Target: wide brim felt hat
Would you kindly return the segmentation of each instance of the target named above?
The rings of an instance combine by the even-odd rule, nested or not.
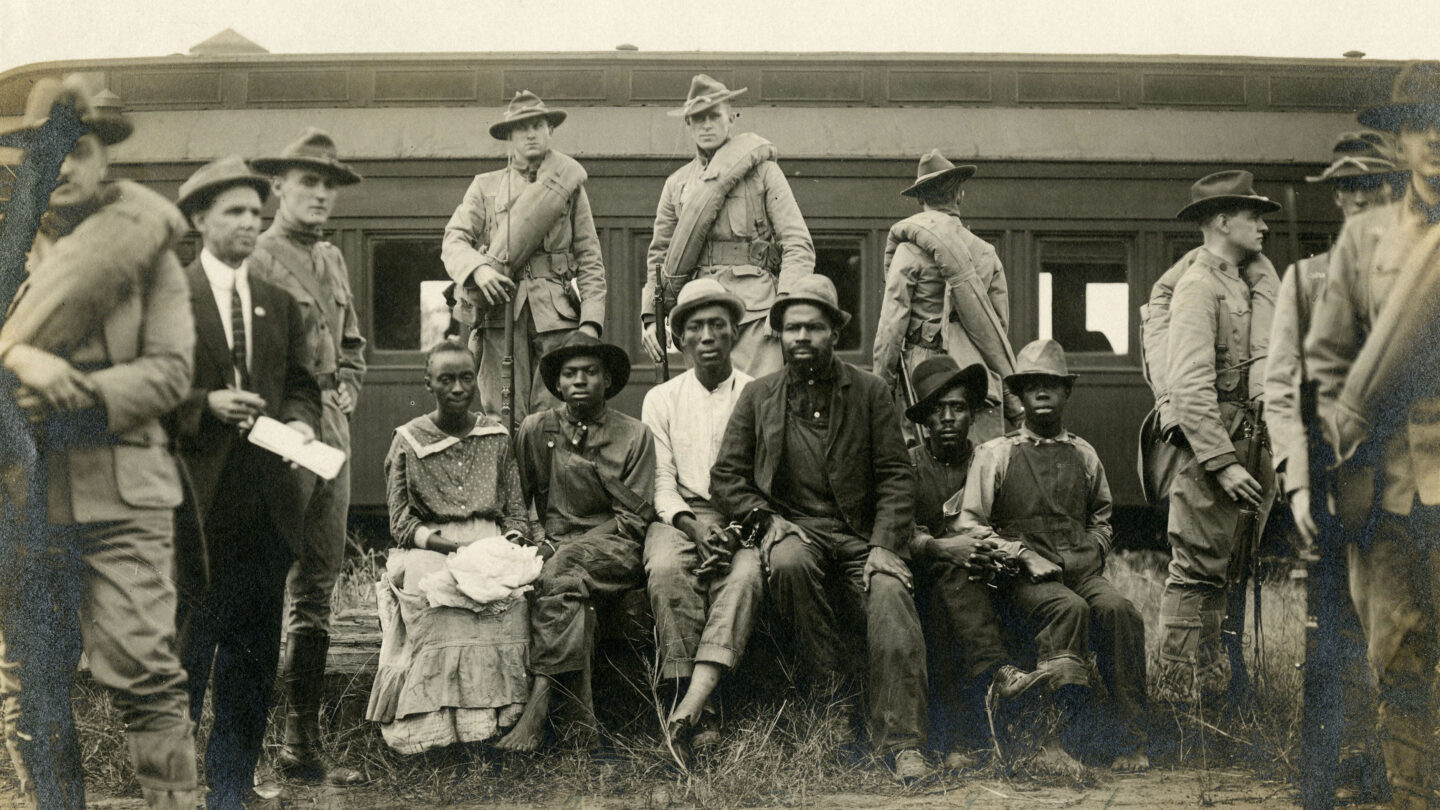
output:
[[[921,157],[917,169],[917,176],[915,182],[901,192],[902,196],[921,198],[930,190],[949,182],[959,182],[970,178],[977,172],[977,166],[969,164],[956,165],[947,159],[937,150],[932,150]]]
[[[628,354],[618,346],[601,341],[577,330],[571,334],[564,344],[544,355],[540,362],[540,372],[545,385],[552,395],[563,401],[563,397],[558,388],[558,379],[562,365],[569,360],[578,357],[597,357],[610,375],[610,384],[603,395],[607,401],[625,389],[631,372],[631,363]]]
[[[795,304],[811,304],[817,306],[826,312],[837,332],[842,331],[852,318],[851,314],[840,308],[837,293],[833,283],[828,277],[818,273],[812,273],[795,282],[790,288],[779,293],[768,314],[768,324],[777,332],[781,330],[784,311]]]
[[[27,97],[25,110],[19,122],[0,130],[0,145],[24,149],[29,147],[29,137],[47,123],[55,104],[71,104],[80,120],[104,145],[112,145],[126,140],[133,132],[133,123],[118,110],[102,103],[106,98],[118,101],[113,95],[106,93],[92,94],[79,76],[70,75],[61,80],[47,77],[34,82]]]
[[[1271,213],[1282,209],[1279,203],[1255,192],[1253,173],[1243,170],[1226,170],[1205,176],[1191,186],[1191,202],[1177,212],[1176,219],[1190,221],[1201,220],[1213,212],[1231,209],[1253,209],[1262,213]]]
[[[530,91],[519,91],[509,103],[501,121],[492,124],[488,131],[492,138],[503,141],[508,139],[510,130],[517,125],[524,122],[544,118],[552,129],[559,127],[568,117],[568,113],[563,109],[549,108],[540,98]]]
[[[978,408],[985,403],[989,382],[988,372],[983,364],[975,363],[961,369],[953,359],[945,355],[927,359],[918,365],[911,373],[912,384],[918,400],[904,411],[905,417],[915,423],[922,423],[937,400],[949,391],[957,387],[963,387],[966,392],[966,398],[972,408]]]
[[[692,80],[684,106],[666,111],[669,117],[683,118],[706,111],[747,92],[749,88],[730,89],[720,82],[705,74],[697,74]]]
[[[1062,379],[1072,383],[1079,378],[1077,374],[1069,372],[1064,349],[1060,343],[1052,339],[1037,339],[1023,347],[1017,356],[1014,371],[1004,377],[1005,384],[1013,389],[1021,382],[1028,378],[1041,377]]]
[[[725,289],[719,282],[712,278],[699,278],[689,282],[682,287],[676,303],[669,314],[671,335],[674,345],[681,346],[686,319],[691,313],[706,306],[717,305],[724,306],[730,313],[734,324],[738,327],[746,312],[744,303],[738,296]]]
[[[242,158],[236,154],[204,165],[181,185],[176,202],[177,207],[188,217],[226,188],[242,185],[252,187],[257,191],[262,204],[268,199],[270,192],[270,182],[267,178],[252,171]]]
[[[1355,157],[1348,156],[1337,159],[1319,175],[1305,177],[1306,183],[1332,183],[1350,178],[1382,176],[1393,174],[1398,171],[1394,162],[1379,158]]]
[[[255,171],[268,175],[277,176],[292,168],[309,168],[328,174],[340,185],[352,185],[362,182],[362,176],[338,158],[338,150],[334,140],[324,131],[311,126],[296,140],[286,146],[278,156],[265,157],[253,159],[250,164]]]
[[[1440,126],[1440,61],[1409,62],[1401,68],[1393,83],[1390,102],[1361,111],[1356,119],[1363,125],[1378,130],[1395,133],[1406,123]]]

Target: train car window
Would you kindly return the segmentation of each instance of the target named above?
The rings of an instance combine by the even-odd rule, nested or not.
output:
[[[859,323],[867,323],[862,317],[863,249],[864,236],[860,235],[826,235],[813,235],[816,254],[816,272],[827,276],[834,282],[842,309],[851,313]],[[860,349],[861,329],[853,325],[841,333],[837,349],[843,351]]]
[[[1038,337],[1057,340],[1070,352],[1123,356],[1130,354],[1131,318],[1128,244],[1120,240],[1074,241],[1045,241],[1041,241],[1041,268],[1038,278]]]
[[[440,241],[434,237],[421,238],[378,238],[371,243],[373,275],[373,302],[374,324],[371,339],[375,348],[380,350],[417,351],[426,349],[444,336],[451,318],[442,293],[449,284],[440,256]]]

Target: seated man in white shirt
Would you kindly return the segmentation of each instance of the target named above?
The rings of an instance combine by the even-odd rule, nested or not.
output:
[[[737,664],[755,622],[764,589],[758,550],[752,546],[740,547],[741,534],[710,501],[710,472],[735,403],[751,377],[732,367],[731,354],[745,305],[713,279],[696,279],[683,287],[670,318],[673,339],[688,359],[691,369],[647,393],[641,418],[655,436],[657,464],[654,504],[663,522],[650,525],[645,542],[644,559],[664,679],[689,682],[682,699],[669,716],[667,731],[678,752],[715,743],[719,738],[709,700],[722,674]]]

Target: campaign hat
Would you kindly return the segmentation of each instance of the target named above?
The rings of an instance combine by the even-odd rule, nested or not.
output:
[[[1265,214],[1280,210],[1280,204],[1254,191],[1254,178],[1251,172],[1244,170],[1226,170],[1205,176],[1191,186],[1191,202],[1176,214],[1176,219],[1198,221],[1219,210],[1234,209],[1253,209]]]
[[[1403,65],[1393,81],[1390,102],[1363,110],[1356,119],[1364,126],[1391,133],[1398,132],[1403,124],[1440,125],[1440,61],[1412,61]]]
[[[958,386],[965,389],[966,399],[973,410],[984,405],[988,389],[989,380],[986,368],[983,364],[975,363],[961,369],[956,361],[946,354],[925,359],[911,373],[912,387],[917,400],[905,412],[906,418],[915,423],[922,423],[936,402],[945,394]]]
[[[966,164],[957,166],[943,156],[938,149],[932,149],[920,158],[917,168],[916,181],[900,193],[904,196],[915,197],[924,197],[928,191],[950,181],[963,181],[974,175],[977,170],[975,165]]]
[[[604,394],[606,400],[612,398],[625,388],[631,372],[631,364],[627,353],[618,346],[604,342],[576,329],[562,344],[544,355],[540,362],[540,372],[547,389],[558,399],[564,399],[558,387],[558,380],[561,368],[566,361],[579,357],[594,357],[599,359],[609,375],[610,383]]]
[[[1338,137],[1332,151],[1332,162],[1321,174],[1304,178],[1309,183],[1330,183],[1350,178],[1389,175],[1397,171],[1390,136],[1379,132],[1345,132]]]
[[[270,192],[270,182],[267,178],[252,171],[239,155],[231,155],[202,166],[181,185],[176,202],[177,207],[188,217],[211,202],[219,192],[230,187],[240,185],[250,186],[258,192],[262,204],[268,199]]]
[[[489,134],[496,140],[507,140],[511,129],[520,123],[540,118],[546,120],[552,129],[559,127],[567,118],[568,113],[561,109],[551,109],[533,92],[527,90],[518,91],[508,104],[501,121],[492,124],[489,128]]]
[[[710,109],[722,103],[747,92],[748,88],[741,88],[737,90],[731,90],[717,80],[705,74],[697,74],[692,79],[684,106],[667,112],[667,116],[684,118]]]
[[[349,166],[339,160],[336,143],[328,133],[315,127],[308,127],[297,139],[285,147],[278,156],[252,159],[251,165],[256,171],[269,175],[280,175],[291,168],[308,168],[327,173],[334,178],[339,185],[352,185],[360,182],[364,179]]]
[[[27,148],[30,135],[40,129],[49,119],[53,107],[58,104],[71,104],[81,122],[106,145],[116,144],[128,138],[133,132],[133,123],[118,109],[118,98],[106,91],[93,95],[80,76],[73,74],[62,79],[47,77],[37,80],[28,93],[24,112],[19,122],[0,131],[0,146]]]

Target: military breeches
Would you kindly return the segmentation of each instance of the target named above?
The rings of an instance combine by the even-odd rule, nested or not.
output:
[[[839,521],[827,519],[799,519],[795,521],[810,536],[810,544],[790,535],[772,547],[767,583],[779,618],[793,627],[799,653],[806,666],[823,676],[841,677],[853,671],[854,663],[847,655],[841,628],[865,628],[864,644],[868,659],[869,737],[877,753],[891,753],[924,745],[927,680],[924,638],[913,599],[899,579],[882,573],[872,578],[867,591],[862,576],[869,549],[867,541],[849,533]]]
[[[0,680],[4,709],[6,741],[22,784],[28,781],[40,808],[76,808],[85,804],[81,754],[71,709],[71,684],[83,649],[94,681],[110,689],[127,735],[131,760],[142,788],[159,791],[194,791],[196,784],[193,730],[185,687],[186,675],[175,652],[176,589],[173,580],[173,520],[171,510],[155,510],[143,516],[121,521],[53,526],[43,552],[20,552],[6,564],[6,581],[0,589],[0,617],[5,641]]]
[[[301,546],[291,567],[286,585],[289,605],[284,627],[288,633],[328,634],[331,611],[331,599],[344,557],[350,496],[350,460],[351,445],[349,418],[338,407],[335,391],[323,391],[322,396],[322,423],[317,439],[344,451],[348,458],[332,481],[315,480],[303,522]]]
[[[691,538],[682,531],[663,522],[649,525],[643,554],[648,589],[662,662],[662,678],[683,678],[691,676],[696,662],[710,662],[731,670],[741,658],[757,617],[763,594],[763,580],[757,548],[738,548],[726,573],[703,581],[692,573],[700,564],[699,552]],[[707,504],[690,504],[693,511],[716,521],[723,518]]]
[[[536,333],[528,304],[517,315],[515,326],[515,351],[513,356],[514,384],[514,425],[519,426],[528,414],[556,406],[560,403],[547,389],[539,372],[539,361],[547,352],[559,346],[573,330],[567,329]],[[482,410],[498,419],[502,416],[502,389],[507,383],[502,362],[507,350],[503,326],[477,328],[471,333],[470,346],[478,361],[477,375],[479,399]]]
[[[731,356],[732,363],[736,369],[743,371],[756,379],[783,368],[783,356],[778,336],[769,329],[768,318],[761,318],[740,324],[737,336]]]
[[[1368,548],[1348,547],[1351,594],[1365,632],[1368,657],[1379,683],[1379,733],[1396,807],[1433,807],[1440,803],[1440,752],[1437,748],[1437,724],[1440,720],[1440,676],[1436,669],[1440,659],[1440,513],[1440,507],[1424,507],[1417,503],[1409,517],[1385,514],[1378,519],[1373,541]]]
[[[608,522],[582,534],[551,538],[557,549],[545,562],[530,598],[531,645],[530,652],[531,668],[534,673],[553,677],[587,670],[595,643],[594,601],[615,597],[644,583],[640,543],[616,533],[614,521]]]
[[[998,618],[991,602],[991,589],[980,583],[970,581],[968,568],[947,560],[934,560],[912,566],[916,577],[916,602],[925,630],[931,706],[930,727],[937,743],[946,749],[987,747],[990,737],[984,706],[984,698],[993,674],[1007,658]]]

